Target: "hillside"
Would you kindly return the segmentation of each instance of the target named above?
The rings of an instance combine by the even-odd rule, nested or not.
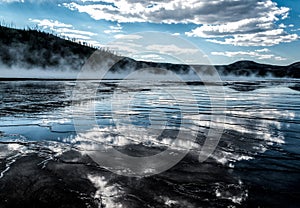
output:
[[[24,30],[16,29],[0,26],[0,66],[3,65],[6,67],[19,67],[27,69],[35,68],[44,69],[66,69],[79,70],[85,62],[86,59],[97,49],[71,41],[60,38],[51,34],[35,30],[28,29]],[[261,64],[251,61],[240,61],[229,65],[219,65],[215,67],[221,75],[246,76],[258,76],[262,77],[266,76],[283,77],[300,78],[300,62],[287,66],[280,66]],[[190,66],[184,65],[179,65],[167,63],[158,63],[138,61],[128,58],[124,58],[113,67],[112,71],[117,72],[128,69],[134,70],[146,67],[158,67],[181,73],[186,73],[190,70]],[[192,66],[200,70],[205,70],[206,66]]]
[[[0,63],[10,67],[15,66],[20,66],[23,68],[56,68],[56,67],[72,69],[79,69],[84,62],[96,49],[63,39],[48,33],[29,29],[23,30],[7,28],[7,27],[0,26]]]

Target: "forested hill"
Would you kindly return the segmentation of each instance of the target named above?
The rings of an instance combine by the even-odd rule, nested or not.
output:
[[[2,64],[10,67],[13,66],[25,68],[48,68],[65,67],[71,69],[80,69],[80,68],[84,62],[96,49],[71,41],[60,38],[52,34],[47,33],[35,30],[27,29],[21,30],[0,26],[0,61]]]
[[[0,26],[0,67],[12,67],[26,69],[36,68],[43,69],[58,69],[62,70],[66,69],[79,70],[85,62],[96,49],[86,44],[81,44],[74,41],[66,40],[51,34],[36,30],[28,29],[16,29]],[[215,67],[221,75],[246,76],[258,76],[262,77],[266,76],[283,77],[300,78],[300,62],[292,64],[288,66],[280,66],[261,64],[251,61],[241,61],[228,65],[219,65]],[[117,73],[127,69],[135,70],[146,67],[158,67],[167,69],[175,72],[186,73],[190,70],[190,66],[186,65],[180,65],[165,63],[158,63],[138,61],[129,58],[125,58],[115,65],[115,67],[111,70]],[[193,66],[199,70],[205,70],[208,66]]]

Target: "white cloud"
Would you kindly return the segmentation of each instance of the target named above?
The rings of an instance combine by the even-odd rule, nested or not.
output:
[[[266,48],[262,48],[264,49],[258,49],[254,51],[261,53],[262,52],[270,52],[270,50]]]
[[[109,26],[110,29],[108,30],[104,30],[104,33],[108,34],[115,33],[121,33],[122,31],[122,26],[119,24],[116,25],[118,26]]]
[[[281,25],[280,23],[278,27],[281,28],[286,28],[287,26],[285,24],[281,23]]]
[[[93,0],[91,1],[80,1],[68,3],[63,3],[62,5],[72,10],[76,10],[80,12],[89,14],[93,18],[97,20],[103,19],[104,20],[122,22],[143,22],[166,23],[183,23],[206,24],[221,24],[238,21],[244,19],[252,18],[258,14],[262,17],[271,12],[275,15],[281,13],[284,18],[288,10],[285,6],[278,9],[277,5],[270,0],[263,0],[259,1],[255,0],[224,0],[220,1],[214,0],[163,0],[165,1],[157,0],[148,1],[144,0],[137,1],[135,0]]]
[[[140,17],[136,17],[127,12],[124,13],[126,14],[121,14],[117,11],[120,9],[112,5],[102,4],[87,4],[83,5],[73,2],[69,3],[63,3],[62,5],[70,9],[71,10],[75,11],[77,10],[82,13],[86,13],[90,15],[93,19],[97,20],[101,20],[101,19],[109,21],[126,22],[143,22],[141,18]],[[125,9],[126,8],[121,6],[121,8]]]
[[[273,25],[272,21],[267,20],[269,21],[260,20],[255,18],[250,18],[252,19],[245,19],[235,22],[230,22],[225,24],[211,25],[204,25],[200,27],[198,27],[189,32],[186,32],[187,37],[188,36],[203,37],[208,38],[219,37],[223,37],[238,34],[245,34],[259,32],[267,30],[273,28],[274,25]]]
[[[152,51],[156,51],[163,54],[193,54],[198,52],[198,49],[194,48],[182,48],[177,46],[173,44],[169,45],[165,45],[155,44],[154,45],[150,45],[146,47],[147,50]]]
[[[37,24],[40,28],[41,26],[43,30],[48,29],[60,35],[61,36],[63,36],[74,39],[80,39],[85,41],[86,42],[91,39],[92,36],[96,36],[98,34],[88,31],[86,31],[74,29],[73,25],[60,22],[56,20],[42,19],[43,20],[35,19],[29,19],[29,21],[30,21]]]
[[[185,34],[188,36],[197,37],[208,38],[210,42],[244,46],[266,46],[279,44],[283,42],[290,42],[298,39],[298,34],[290,34],[284,30],[278,30],[290,27],[282,23],[278,25],[277,21],[286,19],[289,15],[290,9],[286,7],[281,7],[273,0],[183,0],[154,0],[150,1],[142,0],[80,0],[69,3],[63,3],[62,6],[81,13],[86,13],[94,19],[99,20],[115,21],[119,23],[137,22],[160,23],[192,23],[199,26]],[[118,28],[111,28],[103,32],[110,34],[121,32]]]
[[[253,51],[233,51],[215,52],[211,52],[212,55],[217,56],[223,56],[231,58],[234,57],[246,58],[246,59],[250,57],[255,58],[259,60],[268,60],[273,59],[278,61],[282,61],[287,60],[286,58],[272,54],[271,54],[269,49],[263,48],[264,49],[260,49]]]
[[[130,41],[131,39],[131,41],[134,40],[141,39],[144,37],[137,35],[131,35],[117,34],[119,35],[115,35],[114,38],[119,39],[126,39]]]
[[[296,31],[300,31],[300,28],[296,29],[292,29],[291,31],[295,32]]]
[[[61,34],[62,33],[67,33],[76,34],[83,35],[92,36],[96,36],[97,34],[92,32],[79,30],[72,29],[66,28],[59,28],[54,30],[56,31],[56,32]]]
[[[30,17],[29,21],[30,21],[37,24],[38,26],[43,28],[44,29],[54,29],[56,27],[62,27],[69,28],[74,27],[70,24],[67,24],[60,22],[56,20],[42,19],[44,20],[35,19],[31,19]]]
[[[283,57],[277,56],[273,58],[278,61],[284,61],[288,59]]]
[[[141,56],[137,55],[132,57],[134,58],[141,61],[150,61],[148,60],[156,61],[160,61],[165,60],[164,58],[157,54],[148,54],[144,55],[139,55]]]
[[[198,48],[191,44],[175,36],[164,33],[158,33],[151,32],[147,33],[140,33],[132,35],[116,35],[120,38],[108,44],[107,47],[121,55],[134,58],[139,60],[156,61],[165,62],[193,64],[198,63],[208,63],[207,58],[203,57],[204,54],[200,53]]]
[[[271,46],[276,45],[282,43],[286,43],[294,41],[299,39],[299,36],[296,34],[289,34],[282,29],[275,29],[273,30],[269,30],[262,32],[246,34],[233,35],[232,38],[225,38],[225,40],[209,39],[207,41],[220,44],[227,44],[237,46]]]
[[[270,0],[263,1],[259,1],[255,4],[257,5],[250,18],[242,18],[237,21],[231,21],[221,24],[205,24],[190,31],[185,33],[188,36],[193,37],[214,38],[218,39],[209,39],[208,41],[220,44],[228,44],[238,46],[270,46],[279,44],[283,42],[291,42],[296,40],[299,38],[297,34],[289,34],[283,29],[289,27],[282,23],[276,26],[277,21],[286,19],[288,17],[290,9],[285,7],[278,7],[277,3],[273,2]],[[222,38],[226,38],[223,41]]]
[[[282,23],[277,26],[280,28],[286,28],[288,27],[291,28],[295,26],[292,24],[286,25]]]
[[[127,53],[127,55],[131,54],[130,55],[138,53],[141,49],[141,45],[134,43],[130,42],[132,41],[126,41],[131,39],[129,39],[128,37],[128,39],[124,39],[118,40],[108,44],[107,46],[110,50],[115,51],[116,51],[121,54],[126,55]]]
[[[19,2],[24,3],[24,0],[0,0],[0,3],[8,3]]]

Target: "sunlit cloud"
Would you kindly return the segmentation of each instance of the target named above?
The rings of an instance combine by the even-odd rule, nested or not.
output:
[[[252,57],[250,58],[255,58],[259,60],[263,60],[274,59],[278,61],[282,61],[287,59],[285,57],[277,56],[271,53],[270,54],[270,50],[266,48],[262,48],[264,49],[259,49],[252,51],[231,51],[215,52],[211,52],[211,55],[218,56],[223,56],[231,58],[234,57],[245,58]]]

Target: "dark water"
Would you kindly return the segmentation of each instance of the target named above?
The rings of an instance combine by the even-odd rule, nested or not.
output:
[[[90,81],[81,90],[82,96],[74,98],[72,94],[76,83],[72,81],[0,81],[0,207],[184,207],[300,207],[300,95],[298,80],[281,79],[281,80],[245,81],[227,81],[222,84],[225,92],[226,112],[220,112],[223,106],[217,106],[213,114],[226,113],[225,122],[216,122],[216,126],[224,126],[224,132],[214,153],[204,162],[199,162],[198,158],[203,142],[208,131],[211,113],[211,101],[207,90],[216,86],[205,86],[200,83],[189,83],[151,82],[145,83],[133,82],[120,85],[118,80],[109,80],[98,83]],[[127,177],[110,172],[108,167],[92,160],[87,151],[94,143],[105,148],[115,148],[126,154],[134,156],[149,156],[167,149],[180,130],[185,131],[186,139],[182,139],[178,148],[191,150],[180,162],[170,169],[157,175],[145,177]],[[73,118],[80,118],[81,124],[88,131],[76,133]],[[187,123],[181,122],[182,114],[180,106],[184,106],[188,119]],[[197,101],[196,105],[188,100],[187,91],[191,92]],[[220,93],[216,92],[210,96],[221,97]],[[97,131],[91,127],[93,123],[97,123]],[[97,94],[88,93],[97,87]],[[188,139],[196,135],[196,140],[192,142]],[[158,135],[152,132],[161,132],[162,126],[164,131]],[[190,126],[199,128],[197,132]],[[98,140],[93,140],[96,133]]]

